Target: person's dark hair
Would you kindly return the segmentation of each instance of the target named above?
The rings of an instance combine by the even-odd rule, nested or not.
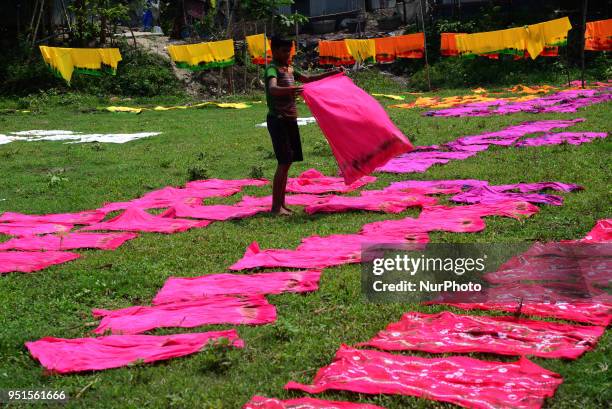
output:
[[[272,50],[286,47],[290,49],[292,45],[292,41],[288,39],[284,38],[280,36],[273,36],[271,39],[271,46]]]

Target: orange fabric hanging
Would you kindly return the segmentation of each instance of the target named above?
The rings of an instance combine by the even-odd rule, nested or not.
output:
[[[457,51],[456,36],[459,34],[466,34],[464,33],[441,33],[441,43],[440,52],[442,56],[458,56],[459,54],[458,49]]]
[[[376,52],[376,61],[382,63],[391,62],[395,61],[396,57],[396,42],[394,37],[384,37],[380,38],[375,38]]]
[[[396,58],[423,58],[424,54],[425,37],[423,32],[419,33],[409,34],[405,35],[392,37],[395,41],[396,49]]]
[[[587,21],[585,35],[585,50],[600,51],[607,51],[612,50],[612,19],[606,19],[608,20],[603,20],[588,22]]]
[[[345,43],[343,40],[337,41],[331,41],[319,40],[319,64],[322,65],[336,65],[334,66],[355,64],[355,59],[351,56]]]

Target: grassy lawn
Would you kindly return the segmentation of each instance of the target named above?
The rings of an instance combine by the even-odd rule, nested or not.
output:
[[[192,276],[222,272],[242,256],[247,245],[256,239],[263,248],[294,248],[304,236],[357,232],[363,223],[418,214],[414,209],[395,216],[363,212],[309,216],[301,211],[286,219],[262,215],[239,221],[215,223],[206,228],[173,235],[144,234],[114,251],[85,251],[81,259],[32,274],[10,274],[0,278],[0,388],[44,388],[67,391],[72,398],[66,407],[84,408],[123,407],[239,408],[255,394],[286,398],[304,395],[282,390],[288,380],[309,383],[318,368],[329,363],[339,345],[365,341],[408,310],[435,312],[441,308],[396,304],[374,305],[361,299],[359,264],[326,269],[318,292],[307,295],[286,294],[268,297],[278,310],[278,323],[266,326],[237,328],[247,348],[225,353],[206,352],[157,364],[66,376],[46,375],[25,349],[24,342],[47,336],[70,338],[87,336],[94,326],[90,308],[116,309],[149,302],[169,276]],[[33,213],[68,212],[96,208],[105,202],[129,200],[155,188],[186,183],[189,167],[204,167],[209,177],[244,178],[260,166],[264,176],[271,179],[275,166],[267,129],[254,127],[265,119],[266,108],[262,103],[245,110],[206,109],[145,113],[138,115],[80,111],[85,106],[94,107],[102,101],[85,99],[63,104],[52,98],[37,113],[0,115],[0,133],[33,129],[61,129],[94,133],[161,131],[162,135],[121,145],[103,144],[65,144],[61,142],[12,143],[0,146],[0,210]],[[612,145],[609,138],[580,146],[560,146],[518,149],[495,147],[466,160],[434,167],[424,174],[400,175],[380,174],[378,182],[368,188],[382,188],[391,181],[472,178],[498,183],[558,181],[583,184],[585,191],[566,194],[563,207],[542,206],[540,213],[524,221],[493,217],[486,218],[487,229],[477,234],[431,233],[431,242],[507,242],[580,238],[601,218],[610,217],[610,156]],[[528,120],[586,118],[585,122],[568,130],[611,131],[610,103],[588,107],[575,114],[521,114],[487,118],[426,118],[416,110],[388,109],[393,120],[418,145],[446,142],[461,136],[496,130]],[[536,363],[563,376],[564,382],[547,408],[601,408],[612,402],[609,370],[612,338],[607,332],[596,349],[575,362],[535,359]],[[301,127],[305,161],[294,166],[291,176],[313,167],[332,175],[337,171],[334,160],[317,125]],[[441,408],[449,405],[408,397],[326,393],[321,398],[368,402],[391,408]],[[364,83],[370,91],[397,92],[391,83],[372,81]],[[230,326],[214,326],[189,330],[156,330],[155,334],[211,330]],[[247,194],[268,195],[270,187],[244,189]],[[478,358],[515,361],[491,355],[473,354]],[[234,203],[241,195],[209,202]],[[466,90],[450,90],[442,95],[470,92]],[[0,105],[15,106],[13,101],[1,101]],[[301,104],[301,116],[311,116]],[[65,179],[51,183],[53,174]]]

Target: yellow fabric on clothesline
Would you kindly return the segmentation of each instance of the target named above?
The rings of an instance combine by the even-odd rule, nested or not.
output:
[[[501,30],[470,34],[459,34],[455,37],[458,51],[462,54],[483,54],[506,50],[528,51],[533,60],[544,50],[545,45],[553,45],[567,39],[567,33],[571,28],[570,20],[566,17],[558,19],[526,26]]]
[[[248,50],[251,58],[264,58],[265,54],[271,55],[271,46],[269,38],[267,41],[267,45],[264,45],[265,38],[264,34],[257,34],[255,35],[247,36],[246,39]]]
[[[122,59],[121,55],[118,49],[114,48],[70,48],[39,46],[44,61],[58,74],[69,83],[75,68],[90,70],[100,70],[103,65],[110,67],[114,72],[117,68],[119,63]]]
[[[352,57],[357,61],[367,61],[365,60],[375,59],[376,55],[376,44],[374,39],[362,39],[358,40],[352,39],[345,39],[345,43],[348,50]]]
[[[167,49],[170,56],[173,61],[179,63],[184,63],[190,66],[196,66],[200,64],[208,64],[214,62],[224,62],[233,60],[234,56],[234,43],[232,39],[219,41],[194,44],[178,45],[169,45]]]

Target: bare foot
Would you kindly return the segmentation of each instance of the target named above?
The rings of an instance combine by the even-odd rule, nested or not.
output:
[[[273,209],[271,210],[271,214],[276,215],[290,215],[293,213],[281,207],[280,209]]]
[[[283,209],[290,213],[293,213],[293,210],[289,208],[285,205],[282,205],[282,209]]]

